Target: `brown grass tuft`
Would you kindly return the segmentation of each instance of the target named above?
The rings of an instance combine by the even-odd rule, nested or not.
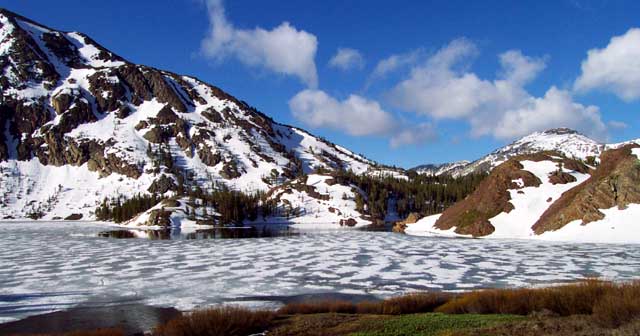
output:
[[[265,331],[276,316],[275,312],[262,310],[256,311],[234,306],[224,306],[220,307],[197,311],[183,315],[157,327],[152,334],[155,336],[235,336],[246,335]]]
[[[578,315],[590,315],[603,326],[616,327],[624,324],[636,318],[640,318],[640,281],[616,284],[611,282],[596,280],[589,280],[582,282],[554,287],[534,289],[496,289],[477,291],[463,294],[436,309],[437,312],[456,314],[472,313],[485,314],[507,314],[526,315],[545,310],[561,316]]]
[[[388,299],[381,302],[382,310],[382,314],[394,315],[433,312],[438,307],[449,301],[454,295],[441,292],[426,292],[424,293],[415,293]]]
[[[593,316],[596,322],[605,327],[619,327],[635,319],[640,318],[640,281],[625,283],[614,286],[614,288],[600,299],[593,307]]]

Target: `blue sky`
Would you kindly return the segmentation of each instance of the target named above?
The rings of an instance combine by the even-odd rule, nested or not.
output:
[[[531,131],[563,126],[573,127],[594,137],[611,142],[640,137],[640,32],[632,29],[639,26],[640,2],[595,0],[519,1],[284,1],[209,0],[135,1],[76,1],[6,0],[0,5],[56,29],[81,31],[130,61],[197,77],[218,86],[283,123],[301,127],[380,162],[408,167],[423,163],[474,159]]]

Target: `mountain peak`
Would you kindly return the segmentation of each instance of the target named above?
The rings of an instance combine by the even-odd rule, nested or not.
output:
[[[572,134],[581,134],[577,131],[569,128],[555,128],[547,130],[541,133],[545,134],[561,135]]]
[[[598,142],[572,129],[566,128],[555,128],[544,131],[532,133],[521,138],[506,146],[497,149],[488,155],[478,160],[467,164],[453,163],[436,166],[418,167],[415,169],[420,173],[434,175],[447,174],[458,176],[481,172],[488,172],[500,164],[515,156],[521,155],[532,154],[540,152],[551,151],[559,153],[569,158],[574,158],[580,160],[585,160],[590,157],[598,158],[604,147],[604,146]]]

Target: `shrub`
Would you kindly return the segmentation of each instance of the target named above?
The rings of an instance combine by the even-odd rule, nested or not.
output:
[[[235,336],[246,335],[265,331],[276,316],[275,312],[263,310],[251,310],[244,308],[232,306],[223,306],[204,310],[195,311],[174,319],[163,325],[157,326],[153,333],[154,336]]]

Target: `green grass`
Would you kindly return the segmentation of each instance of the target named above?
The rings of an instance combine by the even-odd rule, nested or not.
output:
[[[351,334],[353,336],[410,336],[414,335],[429,336],[447,335],[448,332],[469,329],[490,327],[502,323],[516,321],[525,319],[525,317],[512,315],[484,315],[474,314],[452,315],[437,313],[428,313],[426,314],[420,314],[404,315],[374,322],[369,326],[367,331],[363,331]]]

